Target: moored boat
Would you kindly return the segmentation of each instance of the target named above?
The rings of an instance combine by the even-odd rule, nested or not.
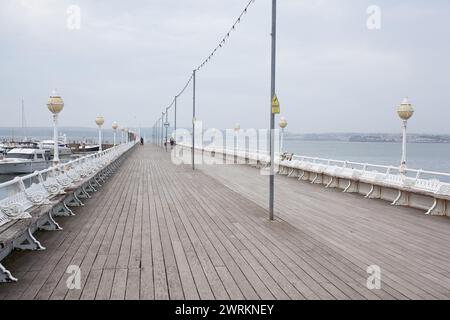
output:
[[[65,143],[59,142],[58,143],[58,150],[59,156],[65,157],[63,156],[68,156],[72,155],[72,151]],[[40,146],[42,149],[47,150],[53,155],[54,151],[54,141],[52,140],[43,140],[45,141],[41,141]]]
[[[78,152],[94,152],[99,151],[99,145],[89,145],[83,144],[79,146]]]
[[[31,173],[37,170],[41,170],[45,169],[49,167],[51,163],[49,159],[49,153],[42,149],[24,148],[16,148],[9,151],[0,162],[0,174],[22,174]]]

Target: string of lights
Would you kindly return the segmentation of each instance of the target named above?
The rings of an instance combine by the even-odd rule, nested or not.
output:
[[[183,88],[176,96],[177,97],[181,96],[187,88],[192,80],[193,78],[193,76],[192,73],[189,79]]]
[[[223,47],[226,41],[230,36],[232,32],[236,30],[236,26],[240,23],[243,16],[248,12],[248,8],[256,1],[254,0],[250,0],[243,10],[239,16],[235,21],[231,27],[219,43],[213,50],[208,57],[203,60],[203,62],[194,70],[198,71],[206,65],[213,57],[216,52]]]
[[[238,17],[234,22],[228,31],[215,48],[211,52],[202,62],[202,63],[195,68],[193,74],[189,78],[182,89],[175,97],[167,108],[165,108],[166,112],[173,106],[177,98],[181,96],[185,91],[194,78],[194,73],[200,70],[213,58],[217,51],[224,47],[225,43],[232,33],[232,32],[236,30],[237,26],[241,21],[243,17],[248,11],[249,7],[257,0],[250,0],[244,8]],[[159,121],[164,117],[165,113],[164,112],[155,125],[156,126]]]
[[[202,62],[195,70],[198,71],[206,65],[213,57],[219,49],[223,48],[223,47],[226,42],[226,41],[230,36],[232,32],[236,30],[236,26],[241,22],[243,16],[247,13],[249,8],[256,0],[250,0],[244,8],[243,10],[235,21],[232,25],[231,27],[219,43],[212,51],[207,58],[205,58]],[[191,82],[193,78],[193,77],[192,73],[185,85],[182,89],[176,96],[177,97],[181,96],[185,91]],[[170,105],[167,109],[169,109],[173,106],[174,100]]]

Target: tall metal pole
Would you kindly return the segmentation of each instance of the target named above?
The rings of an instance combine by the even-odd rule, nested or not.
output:
[[[168,125],[167,127],[168,119],[168,108],[166,108],[166,117],[164,126],[165,128],[165,143],[166,141],[165,147],[165,151],[167,151],[168,131]]]
[[[271,77],[270,116],[270,164],[269,187],[270,191],[269,198],[269,219],[272,220],[274,219],[274,166],[274,135],[275,119],[275,115],[272,111],[272,100],[275,94],[276,58],[276,14],[277,2],[276,0],[272,0],[272,29],[271,36],[272,40],[271,47]]]
[[[25,115],[25,113],[24,100],[22,96],[22,128],[25,140],[26,140],[27,136],[26,120]]]
[[[174,139],[176,143],[176,138],[177,122],[177,96],[175,96],[174,105]]]
[[[164,125],[163,127],[164,119],[164,111],[162,114],[160,125],[160,129],[161,133],[160,131],[161,139],[161,148],[165,147],[164,146]]]
[[[195,120],[196,114],[195,110],[196,102],[196,70],[193,70],[193,109],[192,128],[192,169],[195,170],[195,148],[194,150],[195,144]]]

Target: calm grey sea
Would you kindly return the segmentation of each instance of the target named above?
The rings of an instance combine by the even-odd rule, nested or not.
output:
[[[314,141],[294,140],[286,139],[284,142],[284,150],[290,153],[306,156],[317,157],[385,165],[391,165],[395,166],[399,165],[401,153],[401,143],[356,142],[332,141]],[[450,173],[450,144],[428,143],[409,143],[407,153],[408,167],[416,169],[420,169]],[[95,129],[90,130],[82,129],[64,129],[61,131],[66,132],[69,140],[74,140],[91,139],[95,142],[97,133]],[[49,129],[29,129],[34,136],[40,138],[51,138],[51,133]],[[105,130],[104,139],[112,141],[112,130]],[[0,128],[0,136],[7,137],[10,129]],[[147,128],[142,130],[147,137],[151,137],[151,129]],[[11,180],[11,176],[0,176],[0,182]],[[117,139],[121,139],[119,133]]]

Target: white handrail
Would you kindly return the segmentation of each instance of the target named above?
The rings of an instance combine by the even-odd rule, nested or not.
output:
[[[316,157],[304,156],[294,154],[291,161],[296,161],[307,162],[317,164],[322,164],[328,166],[335,166],[343,168],[347,168],[356,169],[364,171],[374,171],[385,174],[400,174],[400,170],[399,166],[392,166],[358,162]],[[262,160],[270,155],[265,151],[250,149],[245,150],[241,149],[236,150],[224,148],[219,146],[210,145],[202,148],[196,147],[199,150],[203,149],[207,151],[212,151],[224,153],[231,155],[238,154],[244,152],[248,155],[256,155]],[[419,169],[407,168],[405,174],[406,176],[410,175],[414,179],[419,180],[421,176],[428,176],[437,178],[440,181],[446,181],[450,180],[450,173]],[[279,163],[280,154],[276,152],[276,162]],[[190,148],[191,146],[187,144],[179,144],[179,145]]]

